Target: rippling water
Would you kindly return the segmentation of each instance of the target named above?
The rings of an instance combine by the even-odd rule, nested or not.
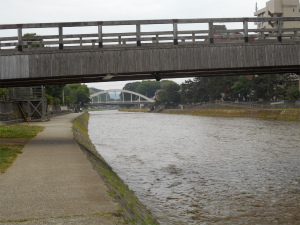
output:
[[[140,200],[151,210],[161,224],[300,224],[300,122],[294,122],[239,118],[223,118],[144,113],[125,113],[114,111],[105,111],[101,112],[90,112],[89,136],[100,153],[130,188],[135,191]]]

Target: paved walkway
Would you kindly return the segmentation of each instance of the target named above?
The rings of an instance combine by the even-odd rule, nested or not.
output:
[[[46,126],[45,130],[26,144],[22,154],[19,155],[13,165],[4,174],[0,174],[0,224],[20,224],[24,225],[31,224],[118,224],[118,218],[110,215],[116,213],[119,207],[107,193],[107,188],[104,183],[85,156],[76,142],[73,138],[71,121],[80,114],[68,114],[51,118],[51,121],[41,123],[30,123],[37,125]],[[19,223],[24,219],[30,219],[25,222]]]

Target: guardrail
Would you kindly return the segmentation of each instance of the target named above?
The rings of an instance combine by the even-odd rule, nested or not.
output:
[[[0,30],[11,29],[17,29],[19,36],[11,37],[0,37],[0,50],[4,48],[10,48],[14,47],[21,51],[24,47],[29,48],[38,47],[36,48],[53,47],[64,50],[64,46],[69,47],[80,47],[89,46],[102,48],[105,47],[134,45],[135,46],[147,45],[168,44],[178,45],[179,44],[213,44],[216,42],[237,42],[244,43],[255,41],[276,41],[281,42],[286,39],[294,41],[300,39],[300,26],[293,28],[284,28],[283,24],[290,22],[300,22],[300,17],[282,17],[256,18],[225,18],[203,19],[179,19],[157,20],[139,20],[117,21],[72,22],[68,23],[42,23],[20,24],[14,24],[0,25]],[[38,34],[38,29],[43,28],[58,28],[58,35],[44,35],[31,37],[29,36],[23,36],[23,30],[29,28],[35,28],[34,32]],[[99,33],[85,34],[70,34],[64,35],[64,28],[73,27],[96,27]],[[103,27],[114,26],[124,26],[129,25],[135,26],[135,32],[119,33],[103,33]],[[165,25],[168,24],[172,26],[172,31],[162,31],[142,32],[142,26],[153,25]],[[207,24],[209,29],[201,30],[179,30],[177,26],[183,24]],[[240,23],[241,29],[218,30],[214,25],[222,23]],[[269,23],[273,28],[271,29],[249,29],[249,22],[260,23]]]

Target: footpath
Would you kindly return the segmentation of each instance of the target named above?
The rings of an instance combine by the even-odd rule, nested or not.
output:
[[[59,116],[51,118],[52,121],[31,123],[33,125],[45,126],[46,129],[28,142],[23,149],[23,154],[19,155],[13,165],[4,174],[0,174],[0,225],[5,224],[13,225],[59,224],[97,224],[106,225],[119,224],[119,217],[116,216],[119,206],[107,193],[107,188],[82,151],[77,143],[73,138],[71,121],[79,115],[74,113]]]

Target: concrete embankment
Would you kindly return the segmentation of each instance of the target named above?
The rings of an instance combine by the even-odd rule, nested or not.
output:
[[[106,184],[109,190],[109,195],[119,202],[120,206],[119,210],[119,214],[122,215],[126,222],[134,224],[159,224],[156,220],[151,214],[147,208],[142,204],[134,194],[112,169],[102,157],[98,152],[93,144],[90,140],[88,134],[88,127],[89,115],[87,112],[74,120],[73,123],[73,133],[75,138],[82,148],[86,154],[88,159],[91,161],[94,166],[94,168],[99,174]],[[121,148],[121,142],[120,145]]]
[[[177,114],[188,115],[203,116],[226,117],[244,117],[255,118],[270,119],[279,120],[296,121],[300,121],[300,109],[219,109],[216,108],[212,109],[169,109],[155,110],[151,112],[156,113],[160,113]],[[121,110],[128,112],[140,112],[139,110],[135,111],[134,109],[129,110]]]

